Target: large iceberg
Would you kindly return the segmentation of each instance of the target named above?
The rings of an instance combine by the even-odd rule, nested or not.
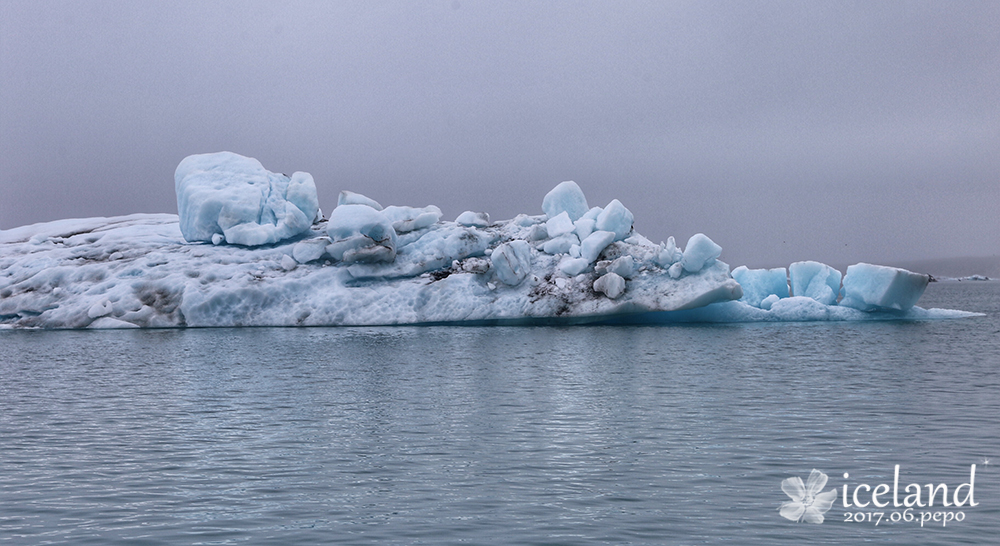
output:
[[[56,221],[0,231],[0,328],[81,328],[436,324],[633,323],[691,321],[857,320],[956,317],[969,313],[912,308],[926,284],[920,278],[871,266],[852,266],[844,280],[844,302],[827,304],[810,297],[789,297],[783,275],[734,273],[719,258],[722,249],[704,234],[693,235],[682,253],[673,240],[656,245],[633,230],[631,213],[619,202],[589,209],[581,189],[574,183],[562,183],[545,197],[542,215],[520,215],[509,221],[491,221],[485,213],[464,213],[454,221],[443,221],[438,207],[385,206],[358,193],[343,192],[327,221],[320,219],[311,178],[269,174],[255,161],[228,153],[186,158],[177,169],[179,215],[151,214]],[[300,213],[278,214],[280,200]],[[208,235],[191,236],[190,229],[203,229]],[[735,301],[752,291],[750,301]],[[231,188],[243,187],[245,196]],[[746,291],[737,280],[746,279]]]
[[[739,298],[742,292],[722,262],[675,280],[653,261],[660,247],[642,239],[612,242],[601,248],[593,262],[581,259],[581,268],[568,274],[559,267],[569,254],[548,255],[526,241],[532,227],[545,221],[545,216],[496,223],[486,228],[442,221],[421,229],[397,235],[395,258],[389,262],[337,260],[337,249],[326,221],[315,225],[299,240],[252,248],[232,245],[190,244],[183,239],[176,216],[167,214],[137,214],[129,216],[54,222],[17,228],[0,233],[0,323],[9,327],[78,328],[427,324],[432,323],[518,324],[553,320],[565,323],[589,323],[611,316],[686,309]],[[353,225],[366,244],[349,243],[348,249],[368,249],[377,256],[380,238],[360,222]],[[604,266],[600,274],[595,266],[628,256],[636,273],[628,281]],[[340,216],[335,208],[330,221]]]

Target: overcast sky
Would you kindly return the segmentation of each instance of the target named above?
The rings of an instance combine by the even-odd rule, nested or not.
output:
[[[724,247],[722,259],[733,265],[776,266],[810,258],[836,264],[1000,255],[1000,2],[477,2],[466,0],[387,2],[0,1],[0,229],[61,218],[176,211],[173,170],[185,155],[226,150],[258,158],[272,172],[306,171],[314,175],[323,211],[332,209],[342,188],[363,193],[387,205],[439,205],[449,220],[465,210],[484,210],[497,220],[541,211],[542,196],[559,181],[576,180],[594,207],[617,197],[634,212],[637,230],[655,241],[703,232]]]

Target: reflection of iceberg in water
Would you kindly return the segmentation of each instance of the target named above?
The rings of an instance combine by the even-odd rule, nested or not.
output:
[[[321,219],[311,177],[303,172],[286,177],[265,171],[256,161],[223,152],[184,159],[177,172],[179,215],[153,214],[55,221],[0,232],[0,324],[9,327],[80,328],[219,326],[371,325],[445,323],[652,323],[686,321],[777,321],[953,318],[971,313],[913,308],[927,283],[927,276],[863,263],[849,268],[840,287],[840,272],[812,261],[791,265],[791,293],[783,270],[734,270],[718,259],[722,249],[702,233],[691,237],[682,251],[672,239],[656,245],[632,229],[633,214],[616,199],[604,207],[590,207],[577,184],[563,181],[544,197],[541,215],[519,215],[511,220],[490,223],[488,214],[466,211],[454,221],[442,221],[438,207],[383,207],[363,195],[344,191],[328,222]]]

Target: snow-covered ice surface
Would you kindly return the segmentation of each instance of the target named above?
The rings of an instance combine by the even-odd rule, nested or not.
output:
[[[721,248],[703,234],[693,235],[682,252],[672,237],[657,245],[634,231],[632,214],[619,200],[589,210],[581,189],[573,182],[563,182],[545,196],[542,215],[519,215],[511,220],[490,223],[487,213],[465,212],[454,221],[442,221],[440,208],[381,205],[363,195],[343,191],[329,220],[321,220],[311,179],[293,192],[299,174],[289,178],[267,172],[254,161],[231,154],[205,154],[182,161],[177,181],[204,179],[204,196],[178,182],[178,192],[191,191],[183,214],[136,214],[118,217],[61,220],[0,231],[0,328],[77,328],[299,326],[431,324],[637,323],[927,319],[972,316],[964,312],[911,307],[926,287],[926,276],[879,266],[853,266],[845,280],[847,306],[829,302],[827,282],[841,274],[822,264],[811,265],[807,276],[823,275],[798,297],[789,297],[782,268],[765,280],[757,270],[739,270],[754,294],[750,302],[738,301],[745,292],[719,259]],[[261,180],[242,183],[252,200],[237,195],[210,163],[213,156],[245,180],[244,166]],[[236,233],[212,219],[236,217],[207,205],[216,201],[253,204]],[[206,221],[210,242],[182,233],[188,213]],[[305,202],[305,213],[290,201],[282,205],[275,192],[261,201],[261,189],[268,180],[281,186],[283,198]],[[269,208],[299,211],[290,225],[271,213],[259,224],[255,211]],[[234,245],[229,235],[255,233],[253,247],[238,235]],[[284,227],[302,224],[314,212],[304,230],[293,233]],[[819,298],[812,285],[825,289]],[[273,242],[259,242],[280,232]]]
[[[625,241],[610,242],[581,274],[568,275],[558,266],[568,255],[550,255],[525,242],[534,226],[546,222],[545,215],[523,217],[482,227],[443,222],[399,235],[396,259],[390,263],[335,263],[323,250],[330,242],[324,221],[316,224],[300,238],[281,244],[258,247],[188,243],[181,234],[176,214],[135,214],[121,217],[62,220],[0,231],[0,325],[7,327],[84,328],[418,324],[437,323],[629,322],[633,323],[925,319],[972,316],[960,311],[911,309],[897,312],[866,312],[838,305],[825,305],[805,297],[780,298],[768,311],[736,301],[742,294],[727,265],[718,261],[695,274],[684,273],[676,280],[656,261],[664,249],[635,234]],[[498,247],[515,262],[498,268],[490,257]],[[594,281],[615,274],[596,288]],[[315,252],[295,252],[311,245]]]

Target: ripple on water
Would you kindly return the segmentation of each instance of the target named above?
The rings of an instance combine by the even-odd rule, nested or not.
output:
[[[1000,459],[999,284],[942,284],[930,287],[921,306],[961,308],[988,314],[976,319],[898,323],[757,324],[671,327],[373,328],[41,332],[0,331],[0,500],[0,538],[17,543],[461,543],[562,544],[731,542],[740,544],[885,542],[903,544],[986,543],[1000,531],[1000,496],[995,468],[980,465],[984,457]],[[976,508],[967,510],[965,522],[942,529],[846,523],[839,498],[823,525],[795,525],[779,517],[782,479],[818,469],[830,474],[827,489],[844,484],[843,472],[869,484],[891,481],[894,464],[913,481],[963,483],[972,462],[977,462]]]

